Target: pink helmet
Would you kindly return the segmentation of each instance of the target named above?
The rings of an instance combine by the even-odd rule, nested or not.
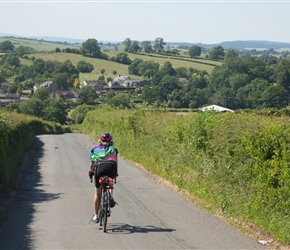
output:
[[[111,133],[105,132],[101,134],[100,139],[101,141],[106,142],[110,142],[112,138],[110,134]]]

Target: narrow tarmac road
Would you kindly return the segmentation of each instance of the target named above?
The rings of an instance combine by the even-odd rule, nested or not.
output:
[[[60,135],[42,135],[37,137],[37,148],[30,156],[23,170],[21,182],[14,200],[9,206],[5,218],[0,225],[0,249],[158,249],[268,249],[236,229],[192,204],[173,190],[160,183],[155,182],[149,174],[125,160],[119,157],[119,176],[115,185],[114,196],[119,205],[113,208],[112,214],[108,221],[108,232],[104,234],[100,225],[90,222],[93,212],[93,200],[94,186],[89,180],[87,174],[89,167],[89,152],[94,143],[89,136],[80,134],[64,134]]]

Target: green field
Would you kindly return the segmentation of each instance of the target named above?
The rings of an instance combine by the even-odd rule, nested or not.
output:
[[[105,68],[105,75],[104,73],[105,78],[109,77],[114,78],[113,71],[116,70],[118,74],[124,75],[128,75],[128,65],[126,65],[114,62],[108,60],[104,60],[95,58],[84,57],[78,54],[65,53],[61,53],[51,52],[53,53],[45,52],[40,53],[35,53],[29,54],[29,58],[33,57],[42,59],[46,61],[49,60],[63,62],[69,59],[75,66],[79,61],[83,60],[90,63],[94,66],[94,70],[92,71],[92,75],[97,76],[97,77],[101,75],[100,71]],[[159,63],[161,67],[166,61],[170,61],[174,69],[175,68],[180,67],[193,68],[199,70],[206,70],[209,74],[214,67],[214,66],[199,63],[173,59],[168,56],[167,58],[160,58],[155,56],[153,57],[143,55],[135,54],[127,54],[132,61],[136,58],[140,58],[145,61],[148,60],[152,60]],[[32,65],[32,61],[27,59],[21,59],[21,64]],[[111,52],[107,54],[111,57],[116,56],[118,52]],[[90,79],[92,78],[91,74],[86,74],[88,78],[86,79]],[[218,65],[222,63],[219,62],[214,62]],[[83,78],[79,80],[84,80]]]
[[[29,55],[30,59],[31,57],[40,58],[46,61],[49,60],[63,62],[67,60],[70,60],[76,66],[78,62],[83,60],[87,62],[92,64],[94,67],[94,69],[91,74],[88,73],[84,74],[80,74],[80,80],[82,81],[85,79],[92,80],[96,80],[101,75],[100,71],[105,68],[105,72],[104,74],[105,78],[112,77],[110,78],[115,78],[114,74],[113,76],[113,71],[116,70],[118,75],[119,74],[124,75],[128,75],[128,65],[120,64],[115,62],[93,58],[83,57],[84,56],[78,54],[62,53],[58,53],[54,52],[56,53],[34,53]],[[21,63],[24,64],[28,65],[32,65],[32,61],[27,59],[21,59]],[[84,77],[87,76],[86,78]]]
[[[1,37],[0,39],[0,43],[6,41],[11,41],[11,42],[15,47],[16,48],[20,46],[28,47],[32,48],[36,51],[40,52],[44,51],[46,52],[51,51],[55,51],[55,48],[65,49],[66,48],[80,48],[81,45],[76,45],[61,43],[55,42],[51,42],[40,40],[33,40],[31,39],[17,38]]]
[[[214,66],[203,64],[206,63],[216,65],[220,65],[223,63],[221,62],[214,61],[203,59],[192,59],[188,57],[182,56],[167,56],[163,55],[161,56],[156,54],[150,55],[135,54],[129,53],[128,55],[131,60],[134,60],[135,58],[139,58],[145,61],[153,60],[153,61],[157,62],[162,66],[166,61],[170,61],[173,67],[173,68],[182,67],[190,68],[191,67],[198,70],[205,70],[210,73]],[[118,52],[114,51],[106,52],[106,54],[110,56],[108,57],[116,56]],[[189,60],[191,61],[186,61],[183,59]],[[178,58],[180,59],[175,59]]]
[[[128,75],[128,65],[118,63],[108,60],[104,60],[93,58],[84,57],[81,55],[61,52],[56,54],[55,49],[58,48],[62,49],[71,48],[80,48],[81,44],[75,44],[75,45],[58,42],[51,42],[40,40],[36,40],[20,38],[4,38],[0,38],[0,43],[7,40],[11,41],[15,48],[21,46],[33,48],[33,49],[38,52],[29,54],[28,57],[42,58],[44,61],[49,60],[62,62],[69,60],[75,65],[82,60],[91,63],[94,67],[92,74],[80,74],[80,80],[89,79],[95,79],[101,75],[100,71],[105,68],[105,78],[112,77],[110,78],[115,78],[112,72],[117,70],[117,74]],[[205,70],[210,74],[215,65],[221,65],[222,62],[213,61],[205,59],[203,54],[200,58],[194,59],[184,55],[187,50],[181,50],[181,56],[171,56],[154,54],[148,55],[128,53],[128,57],[133,61],[134,59],[139,58],[145,61],[153,61],[159,63],[161,67],[167,60],[172,64],[173,68],[183,67],[196,69],[200,71]],[[123,45],[118,45],[118,51],[115,50],[114,46],[106,46],[102,45],[101,48],[103,52],[109,56],[109,58],[116,57],[117,54],[123,51],[124,47]],[[28,59],[21,59],[21,64],[32,65],[32,60]]]

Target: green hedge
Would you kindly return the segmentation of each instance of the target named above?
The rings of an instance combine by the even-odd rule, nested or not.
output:
[[[110,108],[100,108],[88,113],[82,126],[83,132],[92,135],[96,140],[101,132],[108,131],[112,133],[117,147],[123,156],[141,164],[146,168],[169,180],[173,183],[206,201],[215,209],[219,209],[225,216],[239,218],[252,223],[264,229],[282,242],[290,244],[290,221],[289,217],[290,205],[290,136],[289,117],[272,117],[263,115],[240,113],[230,113],[218,114],[210,112],[189,112],[184,115],[158,110],[114,110]]]
[[[15,168],[20,162],[22,156],[26,149],[33,145],[34,141],[35,135],[39,134],[56,133],[70,132],[69,128],[65,128],[58,124],[47,122],[37,118],[25,115],[15,113],[5,112],[1,111],[0,114],[0,189],[8,183],[15,173]]]

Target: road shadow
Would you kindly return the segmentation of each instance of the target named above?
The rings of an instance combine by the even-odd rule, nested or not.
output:
[[[36,137],[34,146],[26,152],[26,156],[23,158],[23,162],[19,168],[20,176],[17,184],[14,184],[15,188],[13,197],[0,212],[0,249],[34,249],[31,225],[35,211],[35,204],[42,202],[48,202],[60,198],[62,194],[60,193],[47,193],[41,182],[42,177],[40,173],[40,162],[43,155],[43,148],[44,144],[40,138]]]
[[[163,228],[150,225],[142,226],[136,226],[127,224],[117,223],[119,224],[114,224],[108,223],[107,228],[107,233],[121,234],[125,234],[144,233],[166,233],[176,231],[175,229],[167,228]],[[100,229],[101,230],[102,230],[101,226]]]

